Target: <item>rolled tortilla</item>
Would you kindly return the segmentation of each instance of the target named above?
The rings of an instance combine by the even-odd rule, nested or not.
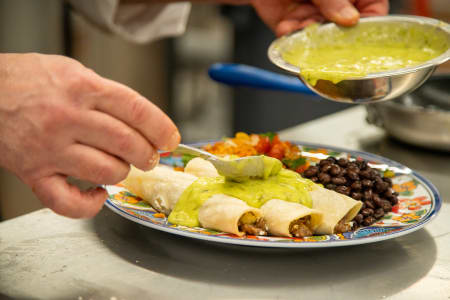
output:
[[[198,219],[202,227],[226,232],[235,234],[242,237],[245,233],[240,227],[243,225],[252,225],[257,224],[262,217],[262,214],[259,209],[248,206],[244,201],[222,194],[217,194],[212,196],[199,208]],[[265,235],[265,231],[261,230],[258,235]]]
[[[186,166],[184,170],[185,173],[191,174],[198,177],[215,177],[219,176],[219,175],[216,169],[212,163],[202,158],[198,157],[196,157],[189,161]]]
[[[323,214],[323,220],[322,222],[315,231],[316,234],[327,234],[342,233],[340,232],[336,232],[336,225],[341,222],[341,224],[349,226],[349,224],[358,213],[362,206],[362,201],[357,201],[345,195],[320,187],[319,187],[309,193],[313,201],[313,209],[320,210]]]
[[[125,188],[149,203],[154,208],[158,211],[168,215],[172,210],[179,198],[186,188],[194,182],[197,178],[196,176],[182,172],[176,171],[171,168],[163,166],[156,166],[153,170],[145,172],[133,167],[131,169],[126,179],[121,183]]]
[[[322,213],[316,210],[312,209],[300,204],[276,199],[272,199],[267,202],[260,208],[269,231],[272,235],[279,236],[293,237],[294,236],[300,237],[312,235],[321,222],[323,217]],[[301,232],[306,232],[311,232],[308,234],[301,234]]]

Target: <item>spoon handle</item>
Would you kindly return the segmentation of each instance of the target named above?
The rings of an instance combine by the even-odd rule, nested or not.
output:
[[[177,148],[172,152],[174,153],[181,154],[185,154],[197,156],[208,160],[216,160],[217,158],[216,156],[210,153],[197,148],[188,146],[183,144],[179,144]]]
[[[234,86],[240,86],[284,91],[295,92],[312,95],[317,95],[313,92],[296,77],[283,75],[246,65],[229,63],[230,64],[222,63],[215,63],[209,69],[209,76],[214,80],[226,84]]]

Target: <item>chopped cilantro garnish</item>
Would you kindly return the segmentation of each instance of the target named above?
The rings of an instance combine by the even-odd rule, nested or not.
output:
[[[295,170],[300,166],[305,164],[306,163],[306,159],[304,157],[300,157],[294,160],[288,159],[283,159],[282,162],[290,169]]]
[[[273,139],[277,134],[273,132],[269,132],[265,133],[261,133],[260,136],[266,137],[270,138],[269,139],[271,143]]]

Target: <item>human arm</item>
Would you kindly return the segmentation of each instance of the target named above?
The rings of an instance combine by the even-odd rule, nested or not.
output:
[[[158,161],[157,149],[171,150],[178,144],[180,137],[176,127],[164,113],[149,101],[134,91],[118,83],[101,77],[74,60],[62,56],[34,54],[0,54],[0,165],[15,174],[30,187],[44,205],[63,215],[71,217],[91,217],[99,211],[107,197],[105,189],[99,188],[84,192],[66,182],[66,177],[70,176],[97,184],[115,184],[125,178],[128,173],[130,164],[145,170],[151,169]]]

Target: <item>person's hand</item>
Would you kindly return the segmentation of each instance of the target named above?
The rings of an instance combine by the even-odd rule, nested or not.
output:
[[[164,113],[149,101],[134,91],[118,83],[102,78],[76,61],[62,56],[31,54],[0,54],[0,165],[13,172],[24,182],[29,185],[43,204],[60,214],[71,217],[91,217],[100,210],[107,196],[106,190],[99,188],[83,192],[66,182],[67,175],[97,184],[116,184],[127,176],[130,163],[143,170],[149,170],[158,163],[159,157],[157,149],[172,150],[179,142],[180,136],[176,127]]]
[[[310,1],[304,0],[252,0],[251,3],[261,18],[275,33],[278,36],[284,35],[307,26],[316,22],[331,21],[344,26],[351,26],[356,24],[360,17],[383,15],[388,14],[389,4],[388,0],[314,0]]]

